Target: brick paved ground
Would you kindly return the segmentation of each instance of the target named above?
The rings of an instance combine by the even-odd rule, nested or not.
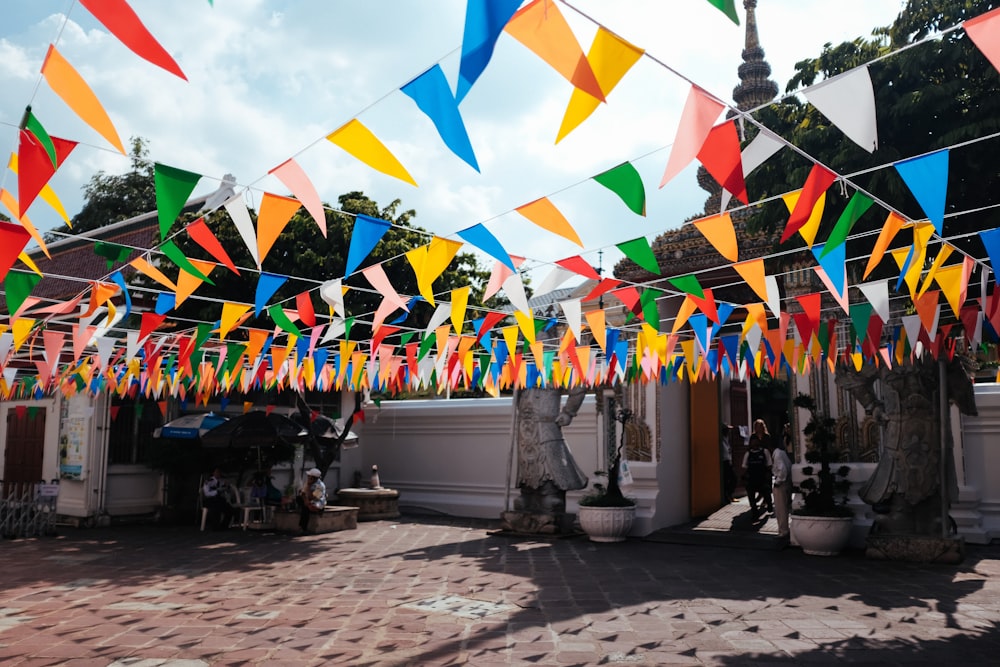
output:
[[[868,561],[856,553],[834,558],[808,557],[796,549],[764,551],[631,541],[620,544],[593,544],[580,537],[545,541],[491,535],[492,523],[457,520],[408,518],[361,524],[357,530],[317,536],[293,537],[251,532],[201,533],[190,527],[133,526],[67,531],[57,537],[0,542],[0,664],[7,665],[386,665],[784,665],[822,663],[997,665],[1000,660],[1000,547],[971,547],[962,566],[929,566]]]

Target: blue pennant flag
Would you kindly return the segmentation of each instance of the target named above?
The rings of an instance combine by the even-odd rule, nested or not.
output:
[[[493,53],[496,41],[523,0],[468,0],[467,5],[460,65],[455,97],[459,104],[485,69]]]
[[[264,307],[277,290],[287,281],[287,277],[268,273],[263,271],[259,277],[255,295],[255,316],[259,316]]]
[[[351,240],[344,275],[349,277],[368,256],[391,226],[389,221],[370,217],[362,214],[357,214],[351,236]]]
[[[402,92],[412,99],[417,105],[432,121],[442,139],[449,149],[471,166],[478,172],[479,168],[456,101],[452,94],[445,76],[439,65],[435,65],[412,81],[401,88]]]
[[[943,233],[943,222],[948,181],[949,159],[948,148],[933,153],[899,162],[894,165],[896,169],[934,226],[939,235]]]

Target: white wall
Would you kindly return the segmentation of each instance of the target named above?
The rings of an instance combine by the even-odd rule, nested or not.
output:
[[[952,506],[951,514],[957,524],[961,535],[969,542],[984,544],[1000,537],[1000,385],[993,383],[976,383],[975,390],[978,417],[961,416],[961,441],[956,440],[956,464],[959,483],[959,501]]]
[[[674,382],[661,386],[659,395],[661,458],[657,466],[657,473],[659,490],[655,507],[655,521],[651,520],[649,532],[661,528],[685,523],[690,520],[690,397],[688,384],[684,382]]]
[[[365,481],[369,479],[371,464],[378,464],[382,486],[400,490],[400,506],[431,510],[457,516],[498,519],[504,510],[511,448],[511,398],[460,400],[382,401],[380,409],[370,405],[365,411],[366,422],[360,429],[360,446],[342,454],[343,475],[350,479],[355,469],[361,470]],[[599,430],[594,397],[589,395],[571,425],[563,429],[568,444],[581,469],[588,475],[606,466],[598,462]],[[510,503],[517,493],[515,476],[512,471],[510,478]],[[571,496],[568,509],[573,512]]]

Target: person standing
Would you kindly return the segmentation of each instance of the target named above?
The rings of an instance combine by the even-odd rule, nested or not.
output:
[[[778,526],[778,537],[786,540],[789,536],[789,516],[791,509],[792,492],[791,473],[791,462],[783,446],[776,444],[772,456],[773,494],[773,503]]]
[[[746,480],[747,496],[755,522],[759,518],[761,513],[758,502],[763,501],[768,513],[774,513],[774,508],[771,493],[771,471],[772,461],[768,448],[770,444],[770,438],[765,422],[761,419],[757,419],[753,425],[753,433],[750,437],[748,444],[749,449],[743,457],[742,467]]]
[[[208,511],[207,522],[214,530],[222,530],[228,528],[237,515],[237,509],[230,504],[225,496],[227,485],[219,468],[215,468],[211,476],[207,478],[202,487],[203,502],[204,506]]]
[[[300,492],[301,505],[299,526],[303,533],[308,532],[308,526],[310,515],[324,512],[326,502],[326,487],[322,480],[322,474],[320,470],[314,467],[306,472],[307,478]]]

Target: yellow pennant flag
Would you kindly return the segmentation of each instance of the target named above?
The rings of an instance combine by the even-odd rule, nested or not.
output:
[[[413,268],[418,284],[418,291],[431,306],[435,305],[433,290],[433,282],[443,273],[462,247],[462,242],[454,241],[435,236],[429,244],[407,251],[405,255]]]
[[[531,312],[525,313],[515,310],[514,315],[522,334],[529,345],[535,343],[535,332],[534,319]]]
[[[12,322],[11,326],[12,330],[14,347],[15,351],[19,351],[21,347],[27,339],[36,324],[37,320],[28,318],[21,318]]]
[[[262,264],[267,255],[291,218],[301,206],[301,202],[296,199],[280,196],[265,192],[263,195],[257,221],[257,231],[258,261]]]
[[[814,244],[824,210],[826,193],[824,191],[816,201],[808,219],[798,231],[800,235],[806,242],[807,246],[811,248]],[[783,195],[782,198],[789,212],[793,212],[802,190],[799,190]]]
[[[77,115],[113,145],[121,154],[126,155],[125,150],[114,126],[100,102],[87,83],[56,49],[51,43],[40,71],[52,89]]]
[[[72,228],[72,223],[61,201],[48,183],[46,183],[39,192],[39,197],[49,205],[63,220],[69,228]],[[11,155],[8,166],[16,176],[18,173],[18,158],[17,153],[11,153]]]
[[[736,262],[738,258],[738,244],[735,230],[730,213],[726,213],[694,221],[693,224],[722,256],[732,262]]]
[[[451,291],[451,321],[457,335],[461,335],[463,327],[470,291],[470,286],[465,286]]]
[[[609,95],[624,76],[643,54],[643,50],[629,43],[601,26],[598,30],[587,57],[599,85],[605,96]],[[583,122],[597,109],[601,101],[579,88],[574,87],[572,95],[557,136],[556,143],[560,141]]]
[[[143,257],[135,257],[130,263],[135,269],[169,289],[176,292],[178,288],[176,284],[171,280],[156,267]]]
[[[205,280],[182,269],[178,274],[175,304],[175,307],[180,306]],[[211,272],[216,266],[214,263],[201,260],[188,259],[193,266],[207,278]]]
[[[916,298],[917,283],[920,276],[920,269],[918,266],[916,271],[913,270],[913,263],[903,276],[904,280],[909,288],[912,300]],[[911,251],[911,248],[903,247],[889,252],[901,271]]]
[[[227,334],[236,326],[240,318],[250,310],[252,306],[248,304],[226,302],[223,306],[221,315],[219,332],[220,339],[224,339]]]
[[[18,256],[18,259],[24,263],[31,270],[38,275],[44,277],[42,273],[35,263],[31,258],[25,251],[21,251]]]
[[[968,278],[964,264],[958,264],[940,269],[936,272],[935,280],[940,288],[956,318],[960,317],[960,311],[965,299],[963,295],[966,291]]]
[[[923,295],[929,287],[936,274],[953,251],[954,247],[946,242],[942,242],[939,252],[927,274],[921,287],[917,295],[919,297]]]
[[[326,137],[329,141],[338,146],[357,159],[380,172],[416,186],[416,182],[403,166],[388,149],[369,129],[356,119],[353,119]]]
[[[5,189],[0,189],[0,204],[7,208],[13,218],[19,222],[28,232],[31,237],[40,247],[48,258],[52,259],[42,236],[35,227],[26,214],[18,216],[19,210],[19,206],[15,197]]]
[[[501,332],[506,343],[510,357],[514,357],[517,352],[518,330],[518,325],[511,325],[501,329]]]
[[[548,198],[544,197],[519,207],[515,210],[530,221],[546,230],[565,238],[582,247],[585,246],[575,230],[561,213],[551,202]]]

